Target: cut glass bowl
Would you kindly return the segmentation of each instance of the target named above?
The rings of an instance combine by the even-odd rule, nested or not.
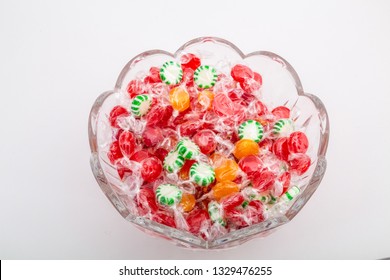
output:
[[[325,157],[329,138],[329,121],[325,107],[318,97],[304,92],[298,75],[289,63],[281,57],[271,52],[265,51],[258,51],[245,55],[233,44],[223,39],[211,37],[203,37],[189,41],[181,47],[173,54],[160,50],[153,50],[144,52],[130,60],[120,73],[113,90],[102,93],[96,100],[91,109],[89,120],[89,139],[91,151],[90,163],[94,175],[100,187],[115,208],[124,218],[145,232],[168,239],[179,245],[192,248],[214,249],[232,247],[243,243],[255,237],[265,237],[279,227],[292,220],[304,206],[316,190],[324,175],[326,168],[326,161]],[[193,53],[200,56],[202,60],[202,64],[213,65],[221,71],[229,73],[232,66],[238,63],[244,64],[263,75],[263,84],[261,90],[262,100],[267,106],[274,107],[283,105],[291,109],[291,117],[299,130],[305,132],[309,140],[310,145],[307,153],[311,159],[311,166],[297,184],[301,190],[300,194],[291,202],[277,207],[273,210],[271,217],[263,222],[227,233],[207,240],[185,231],[173,228],[160,224],[138,215],[133,210],[128,198],[121,191],[122,183],[115,168],[107,158],[108,147],[111,140],[110,125],[108,121],[108,115],[113,107],[124,102],[123,98],[129,81],[145,73],[151,67],[161,65],[168,60],[178,60],[184,53]]]

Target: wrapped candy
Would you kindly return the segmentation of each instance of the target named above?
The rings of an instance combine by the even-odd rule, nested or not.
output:
[[[261,91],[263,82],[262,75],[244,64],[233,65],[228,71],[218,68],[229,64],[205,65],[197,55],[185,52],[177,62],[173,60],[151,67],[147,73],[130,81],[127,86],[123,104],[113,107],[107,119],[112,133],[112,142],[105,148],[108,161],[115,167],[124,186],[128,185],[120,195],[127,195],[132,212],[164,225],[186,231],[205,239],[212,238],[224,233],[263,222],[267,217],[267,209],[272,209],[276,205],[289,202],[299,195],[300,187],[291,184],[311,166],[311,159],[306,153],[310,147],[307,137],[294,123],[290,109],[284,105],[276,106],[271,110],[262,99]]]

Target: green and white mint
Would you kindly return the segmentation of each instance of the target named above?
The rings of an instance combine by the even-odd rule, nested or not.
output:
[[[263,127],[258,121],[252,120],[247,120],[240,125],[238,129],[238,134],[240,139],[249,139],[254,141],[258,143],[263,137]]]
[[[217,202],[215,201],[211,201],[208,205],[208,211],[210,218],[212,222],[220,224],[222,226],[226,226],[226,222],[224,218],[223,217],[221,205]]]
[[[209,165],[205,163],[201,162],[197,162],[192,165],[189,172],[190,178],[193,181],[198,185],[201,186],[207,186],[214,182],[215,178],[215,173],[212,167]]]
[[[163,64],[160,70],[160,77],[163,82],[168,85],[175,85],[180,83],[182,79],[183,75],[183,72],[181,66],[177,62],[173,61],[168,61]]]
[[[294,130],[294,123],[289,119],[280,119],[274,124],[273,129],[273,133],[279,137],[286,137],[290,135]]]
[[[172,151],[168,153],[164,160],[163,164],[163,168],[170,173],[176,172],[178,170],[183,167],[185,159],[184,160],[183,156],[179,155],[177,151]]]
[[[300,192],[300,188],[297,186],[293,186],[281,196],[281,200],[284,201],[290,201],[294,199]]]
[[[162,184],[157,187],[156,192],[156,198],[157,200],[161,205],[172,206],[176,204],[181,201],[182,196],[182,192],[177,186],[170,184]]]
[[[149,95],[145,94],[140,94],[142,95],[138,95],[132,100],[131,107],[131,111],[136,117],[140,117],[145,115],[149,110],[151,105],[152,98]]]
[[[216,83],[218,78],[217,72],[215,68],[207,65],[201,65],[195,70],[194,75],[194,81],[197,86],[202,89],[205,89],[213,87]]]
[[[182,138],[178,143],[176,149],[176,150],[180,156],[181,155],[184,159],[193,159],[199,155],[200,154],[200,150],[198,146],[191,140],[188,138]]]

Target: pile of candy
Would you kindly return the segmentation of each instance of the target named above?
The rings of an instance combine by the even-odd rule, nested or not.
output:
[[[230,73],[222,73],[212,65],[203,65],[199,57],[189,53],[181,56],[180,61],[168,61],[159,67],[152,67],[147,74],[130,81],[125,94],[130,106],[115,106],[108,117],[112,130],[112,138],[107,155],[122,181],[121,195],[126,197],[131,212],[162,224],[190,232],[205,239],[211,239],[228,232],[261,222],[270,217],[270,209],[279,204],[288,203],[301,191],[294,183],[309,169],[312,159],[306,154],[309,144],[306,135],[295,128],[288,108],[284,106],[269,109],[261,100],[262,76],[245,65],[237,64],[232,67]]]

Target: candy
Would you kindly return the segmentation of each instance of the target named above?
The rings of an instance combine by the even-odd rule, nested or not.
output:
[[[177,87],[172,89],[169,93],[169,97],[171,104],[173,108],[174,109],[180,112],[182,112],[189,108],[190,104],[190,97],[188,93],[185,89],[180,87]]]
[[[238,134],[240,139],[248,139],[252,140],[259,143],[263,136],[263,129],[262,125],[258,122],[253,120],[247,120],[240,125],[238,130]]]
[[[189,53],[188,54],[184,54],[180,59],[182,68],[186,69],[187,68],[191,68],[189,69],[195,70],[201,65],[201,61],[200,58],[193,54]]]
[[[161,106],[157,105],[152,107],[146,116],[148,126],[156,126],[163,127],[167,126],[168,122],[172,115],[173,111],[173,107],[171,106]]]
[[[141,162],[145,159],[151,156],[149,152],[144,150],[140,150],[138,151],[133,153],[131,157],[130,156],[130,160],[135,161],[140,163]]]
[[[182,196],[182,198],[179,204],[183,211],[186,212],[190,212],[195,206],[196,202],[195,198],[193,194],[185,193]]]
[[[128,111],[123,107],[121,106],[115,106],[111,111],[109,117],[109,121],[111,126],[116,128],[120,128],[119,127],[117,123],[117,118],[120,117],[125,117],[129,115]]]
[[[128,131],[125,131],[121,133],[121,134],[118,141],[120,149],[123,155],[129,158],[130,158],[133,153],[134,153],[136,145],[136,141],[135,137],[133,133]]]
[[[260,74],[255,72],[253,74],[253,78],[248,78],[241,82],[240,83],[241,88],[247,93],[251,94],[255,91],[259,90],[262,84],[262,78]],[[249,95],[244,94],[243,97],[243,98],[247,98],[251,96]]]
[[[127,87],[127,91],[129,95],[130,98],[134,98],[137,95],[145,93],[145,84],[140,80],[131,80],[128,85]]]
[[[209,65],[202,65],[199,56],[186,52],[180,58],[180,64],[174,61],[165,62],[161,68],[152,66],[146,75],[139,74],[129,82],[121,98],[122,104],[114,107],[108,117],[110,133],[106,139],[112,139],[106,154],[124,188],[133,191],[119,193],[124,199],[129,210],[158,223],[183,230],[208,240],[229,232],[264,221],[268,212],[271,216],[280,210],[279,204],[290,201],[299,195],[300,189],[290,184],[299,182],[300,177],[310,168],[311,160],[307,154],[309,142],[305,133],[295,130],[290,111],[286,106],[277,106],[271,111],[263,101],[260,90],[263,83],[262,76],[247,66],[240,64],[233,65],[229,75],[221,73],[217,76],[217,70],[225,72],[230,63],[214,64],[222,69]]]
[[[224,197],[225,197],[231,194],[236,193],[240,190],[240,187],[236,183],[229,181],[218,182],[212,189],[213,195],[213,197],[218,201]]]
[[[209,215],[207,211],[202,209],[193,209],[189,214],[186,219],[189,229],[190,232],[194,234],[198,234],[203,230],[201,229],[207,228],[209,227],[210,219]]]
[[[234,160],[226,158],[222,156],[214,155],[213,165],[215,173],[216,180],[219,182],[226,181],[232,181],[236,178],[238,174],[239,168],[237,164]]]
[[[151,103],[151,99],[149,95],[143,94],[137,96],[132,100],[131,107],[131,112],[132,112],[134,116],[139,117],[143,116],[149,111]]]
[[[247,207],[246,207],[240,211],[240,210],[233,211],[226,213],[228,215],[226,215],[229,221],[230,222],[239,228],[244,227],[264,221],[265,218],[264,213],[263,205],[260,201],[254,200],[248,203]]]
[[[259,170],[262,166],[262,162],[260,158],[258,156],[250,155],[243,158],[239,161],[239,166],[242,171],[247,174],[248,177],[251,178],[257,174]]]
[[[292,186],[289,190],[285,192],[283,196],[281,198],[282,201],[290,201],[294,199],[300,192],[300,188],[297,186]]]
[[[149,71],[149,74],[146,78],[145,76],[144,82],[148,84],[160,83],[161,82],[160,73],[160,69],[156,67],[151,67]]]
[[[305,134],[302,132],[297,131],[290,134],[288,141],[288,148],[291,153],[304,153],[307,151],[309,144],[308,140]]]
[[[235,208],[240,206],[244,203],[245,199],[242,193],[235,193],[225,197],[221,200],[221,204],[225,212],[229,212],[230,210],[234,210]]]
[[[179,127],[180,135],[183,136],[191,137],[200,129],[202,124],[201,123],[200,121],[188,121],[179,125]]]
[[[278,138],[273,144],[272,149],[273,153],[280,159],[286,161],[288,160],[290,152],[289,153],[288,144],[288,138],[286,137],[281,137],[283,138]]]
[[[216,148],[217,144],[215,139],[216,135],[213,131],[208,129],[204,129],[197,132],[193,137],[193,141],[197,144],[200,149],[201,152],[205,154],[211,154]]]
[[[252,182],[253,188],[254,188],[261,192],[264,191],[270,190],[274,184],[277,176],[276,175],[276,174],[268,170],[265,169],[260,171],[254,176],[253,177]]]
[[[207,186],[214,182],[215,178],[215,173],[212,167],[207,164],[201,162],[197,162],[192,165],[190,169],[190,179],[200,186]]]
[[[260,150],[258,145],[255,141],[248,139],[240,139],[235,145],[234,151],[233,152],[234,156],[238,159],[240,159],[246,156],[253,155],[258,155]]]
[[[218,224],[222,226],[226,226],[226,222],[223,217],[222,208],[219,203],[215,201],[211,201],[208,205],[208,211],[211,221]]]
[[[168,61],[162,65],[162,67],[160,70],[160,77],[162,81],[168,85],[174,85],[178,84],[182,80],[183,74],[183,72],[181,66],[177,63],[173,61]]]
[[[290,116],[290,111],[287,107],[283,106],[278,106],[280,107],[277,107],[272,110],[272,114],[278,119],[288,119]]]
[[[188,138],[182,138],[178,143],[176,149],[179,155],[180,155],[185,159],[193,159],[199,155],[200,151],[199,147],[191,140]]]
[[[205,89],[213,87],[217,81],[218,76],[215,68],[207,65],[202,65],[197,68],[194,73],[194,81],[197,86],[202,89]]]
[[[175,172],[181,168],[184,164],[184,160],[186,160],[176,151],[172,151],[168,153],[164,160],[163,167],[166,171],[170,173]]]
[[[161,211],[157,211],[151,218],[152,220],[156,222],[164,225],[170,227],[175,228],[176,226],[176,224],[174,218],[170,215],[165,212]]]
[[[289,119],[280,119],[275,123],[273,127],[273,134],[279,137],[285,137],[290,135],[294,130],[294,126],[293,122]]]
[[[161,162],[158,158],[153,156],[145,159],[142,161],[141,174],[142,177],[145,182],[154,182],[160,175],[162,171],[162,166]]]
[[[189,178],[190,169],[192,165],[197,161],[193,160],[186,160],[183,166],[180,170],[179,173],[179,177],[183,180],[188,180]]]
[[[203,108],[208,110],[212,108],[212,106],[214,98],[214,94],[212,91],[208,90],[204,90],[200,92],[199,91],[198,97],[198,101],[199,103],[202,107]]]
[[[297,154],[294,154],[290,157],[289,162],[291,171],[299,175],[301,175],[305,173],[309,168],[311,164],[311,160],[309,156],[305,154],[299,153],[295,153]]]
[[[215,113],[219,116],[230,116],[234,114],[234,104],[230,98],[227,95],[223,94],[218,94],[216,95],[215,95],[212,106]]]
[[[109,151],[108,150],[107,156],[111,163],[114,164],[116,161],[117,160],[123,157],[123,155],[120,148],[119,143],[118,141],[114,141],[110,146]]]
[[[142,135],[142,140],[145,146],[148,147],[153,147],[162,142],[164,138],[162,132],[162,131],[159,127],[155,127],[147,126],[144,131]]]
[[[250,68],[244,65],[238,64],[231,69],[231,75],[235,81],[240,82],[244,82],[246,79],[253,78],[254,73],[253,72]]]
[[[170,184],[162,184],[157,187],[156,192],[156,198],[160,205],[172,206],[176,204],[181,200],[182,196],[182,192],[177,186]]]
[[[155,195],[152,189],[146,188],[141,188],[138,193],[136,197],[137,206],[140,213],[140,214],[145,215],[148,213],[154,213],[158,211],[158,207],[156,203],[155,196]]]

